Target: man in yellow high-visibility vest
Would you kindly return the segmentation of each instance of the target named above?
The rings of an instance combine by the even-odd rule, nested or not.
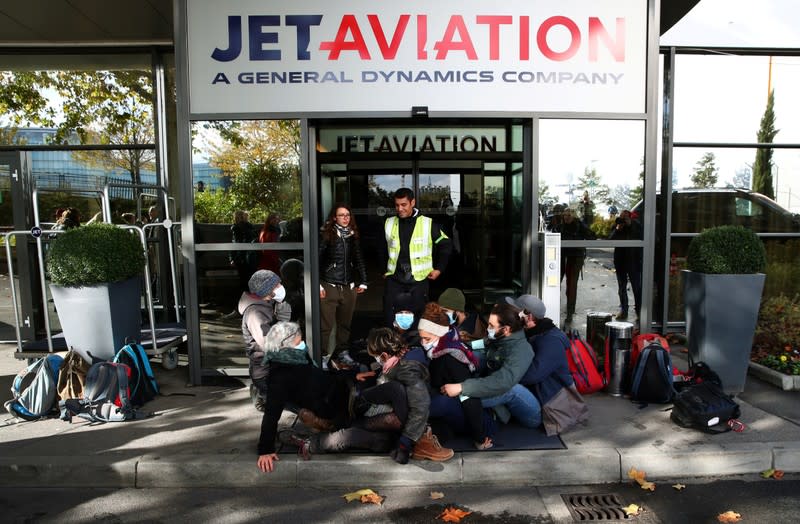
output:
[[[395,207],[397,215],[386,219],[384,226],[387,262],[385,274],[384,311],[386,324],[390,326],[394,323],[395,303],[401,295],[410,295],[403,298],[412,304],[416,322],[429,298],[429,281],[438,279],[446,266],[452,249],[450,240],[438,224],[434,223],[431,218],[421,215],[416,207],[416,203],[413,191],[408,188],[400,188],[394,194]]]

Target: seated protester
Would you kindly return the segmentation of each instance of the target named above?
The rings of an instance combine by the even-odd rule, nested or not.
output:
[[[272,325],[279,320],[290,320],[290,307],[283,302],[286,295],[286,291],[281,282],[280,277],[270,270],[258,270],[250,278],[248,284],[249,292],[243,292],[238,302],[238,310],[242,317],[242,331],[249,363],[249,373],[252,380],[251,395],[258,409],[262,411],[264,400],[266,396],[266,382],[267,368],[262,365],[264,354],[264,341]]]
[[[486,323],[479,313],[473,309],[468,312],[466,306],[466,300],[462,291],[456,288],[448,288],[442,292],[437,301],[438,305],[444,309],[450,319],[451,324],[455,327],[460,338],[464,342],[469,342],[482,339],[486,336]]]
[[[453,450],[441,447],[437,438],[427,426],[429,413],[430,397],[428,390],[429,378],[425,355],[420,348],[408,348],[403,342],[399,334],[391,328],[376,328],[371,330],[368,336],[368,351],[381,367],[380,368],[376,386],[366,389],[360,393],[361,400],[375,404],[391,404],[395,413],[403,424],[396,447],[391,453],[392,459],[401,464],[406,464],[410,458],[443,461],[449,460],[454,454]],[[373,371],[358,374],[358,379],[362,380]]]
[[[555,326],[551,319],[545,317],[546,307],[538,298],[531,295],[523,295],[515,299],[507,296],[506,301],[511,304],[518,306],[523,306],[526,317],[526,333],[534,354],[533,359],[528,369],[519,382],[529,388],[536,396],[540,406],[544,405],[558,393],[562,388],[572,386],[575,382],[570,372],[565,350],[569,347],[570,343],[565,333]],[[576,417],[584,413],[575,413]]]
[[[433,301],[426,305],[418,326],[421,341],[429,359],[430,382],[434,392],[431,396],[430,418],[442,420],[449,429],[458,433],[469,433],[477,449],[484,450],[492,447],[492,439],[486,434],[490,422],[484,420],[484,409],[479,398],[462,396],[456,399],[438,393],[439,389],[446,383],[460,383],[470,378],[476,370],[478,362],[470,350],[461,342],[444,309]]]
[[[408,348],[420,347],[419,336],[417,329],[417,320],[413,311],[413,296],[409,293],[403,293],[395,299],[394,308],[395,315],[392,327],[396,332],[400,334],[403,342]]]
[[[258,457],[257,465],[262,472],[271,472],[274,468],[274,461],[278,460],[275,450],[275,441],[278,422],[284,409],[291,404],[300,408],[298,416],[302,422],[314,429],[329,430],[334,427],[331,421],[344,406],[346,401],[346,390],[341,390],[338,395],[333,391],[335,384],[332,377],[313,364],[298,324],[291,322],[278,322],[268,332],[264,341],[262,366],[266,369],[266,399],[258,445]]]
[[[494,306],[490,315],[487,329],[489,342],[486,348],[485,368],[479,378],[471,378],[459,383],[449,383],[442,386],[441,392],[453,398],[460,395],[480,398],[483,406],[493,408],[501,421],[506,424],[512,416],[523,426],[533,428],[541,425],[541,412],[539,403],[530,391],[519,382],[531,364],[533,357],[533,353],[523,331],[523,311],[507,303],[501,303]]]

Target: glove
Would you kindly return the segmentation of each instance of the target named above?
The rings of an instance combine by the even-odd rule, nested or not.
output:
[[[406,464],[409,462],[409,458],[414,442],[406,436],[401,436],[398,440],[397,447],[390,452],[391,459],[400,464]]]

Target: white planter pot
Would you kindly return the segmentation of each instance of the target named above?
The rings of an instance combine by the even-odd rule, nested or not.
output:
[[[67,345],[74,348],[85,359],[91,363],[93,359],[110,360],[125,343],[126,338],[137,341],[141,338],[141,281],[138,276],[126,281],[78,288],[56,286],[51,284],[50,288]]]

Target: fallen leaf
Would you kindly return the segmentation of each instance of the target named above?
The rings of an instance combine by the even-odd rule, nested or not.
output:
[[[784,474],[784,471],[782,470],[775,470],[772,476],[775,479],[779,479],[783,478]]]
[[[766,470],[765,470],[760,473],[761,476],[766,479],[766,478],[770,478],[774,475],[775,471],[775,470],[771,468]]]
[[[377,495],[374,491],[370,489],[362,489],[357,491],[345,494],[344,497],[348,503],[354,500],[360,500],[362,496],[367,495]]]
[[[648,481],[643,481],[639,482],[641,489],[646,490],[654,491],[656,487],[657,486],[653,483]]]
[[[678,483],[671,486],[675,489],[675,490],[680,491],[686,488],[686,486],[682,484]]]
[[[441,492],[432,491],[431,493],[430,491],[430,498],[434,500],[440,499],[444,498],[444,494]]]
[[[626,507],[622,508],[626,515],[627,516],[634,516],[638,515],[641,509],[638,505],[632,503]]]
[[[371,493],[360,496],[360,500],[362,504],[372,503],[377,505],[381,505],[385,497],[383,497],[375,493]]]
[[[462,510],[458,508],[452,506],[447,508],[436,518],[442,520],[445,522],[451,522],[456,523],[460,522],[463,518],[472,513],[472,512]]]
[[[729,510],[717,516],[718,521],[725,523],[737,522],[741,520],[741,515],[731,510]]]

